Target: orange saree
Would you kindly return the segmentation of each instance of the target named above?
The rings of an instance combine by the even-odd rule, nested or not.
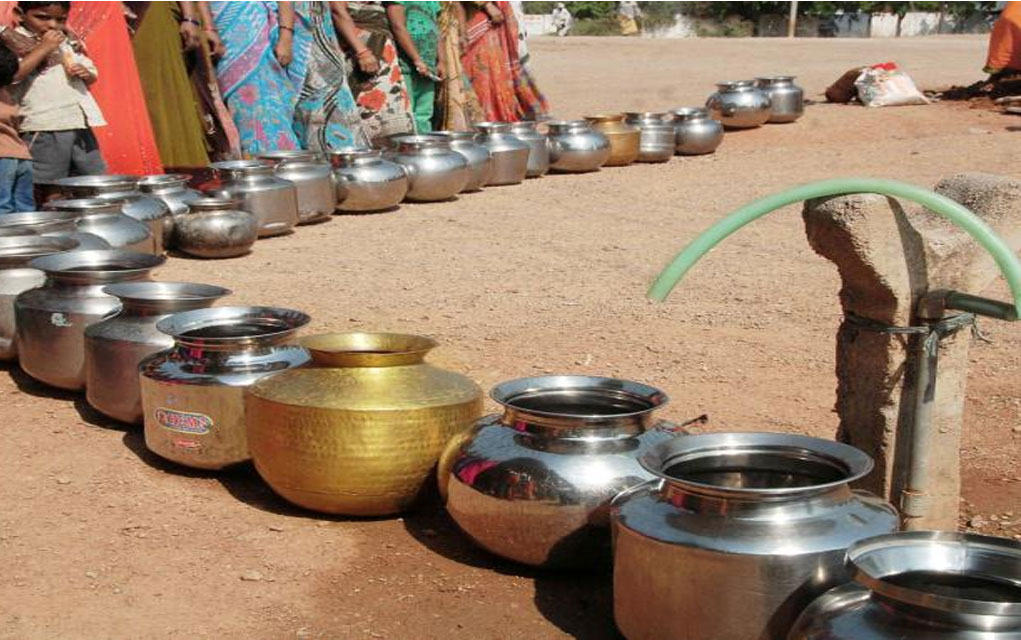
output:
[[[998,73],[1006,70],[1021,71],[1021,2],[1007,2],[991,33],[985,72],[992,74]]]
[[[73,2],[69,16],[68,25],[83,41],[99,72],[99,79],[89,88],[104,113],[108,125],[94,130],[109,172],[139,175],[163,173],[162,167],[140,80],[121,2]]]

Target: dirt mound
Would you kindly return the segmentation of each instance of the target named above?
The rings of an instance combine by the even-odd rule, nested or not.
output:
[[[961,101],[993,101],[999,98],[1021,95],[1021,73],[1012,73],[1008,75],[1003,75],[974,83],[967,86],[954,86],[939,93],[938,97],[944,100]]]

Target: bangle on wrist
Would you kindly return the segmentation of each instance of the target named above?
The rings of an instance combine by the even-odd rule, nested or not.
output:
[[[190,17],[186,17],[182,19],[183,24],[184,23],[189,23],[193,25],[201,27],[201,22],[194,18]]]
[[[356,57],[362,57],[366,55],[373,55],[370,49],[363,49],[361,50],[356,53]]]
[[[293,33],[294,33],[294,29],[293,26],[283,25],[282,24],[278,27],[282,30],[287,30]]]

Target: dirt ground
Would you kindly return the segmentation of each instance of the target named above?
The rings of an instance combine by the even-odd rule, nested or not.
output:
[[[835,429],[834,335],[839,319],[837,271],[809,249],[797,207],[769,216],[724,243],[697,267],[664,305],[645,300],[644,291],[663,265],[696,233],[746,201],[807,180],[865,174],[927,185],[961,171],[983,171],[1016,175],[1021,118],[947,103],[869,111],[859,106],[811,105],[800,122],[729,134],[716,155],[574,176],[550,176],[516,187],[496,188],[449,203],[405,206],[395,213],[344,217],[259,244],[249,257],[212,263],[173,258],[156,277],[223,284],[236,291],[230,303],[279,305],[305,310],[315,318],[308,331],[383,330],[430,334],[443,344],[433,361],[452,364],[487,388],[500,381],[552,371],[628,377],[661,387],[673,400],[662,416],[679,421],[708,412],[711,430],[781,430],[830,437]],[[291,507],[268,491],[250,467],[219,475],[184,471],[147,454],[140,433],[96,418],[78,396],[54,393],[9,367],[0,377],[0,637],[347,638],[614,638],[609,576],[536,573],[492,558],[471,546],[433,500],[403,518],[362,521],[323,518]],[[812,98],[851,66],[895,59],[926,90],[980,80],[986,39],[965,36],[883,40],[727,40],[657,41],[611,38],[533,39],[534,68],[559,117],[623,110],[653,110],[702,102],[718,80],[782,73],[795,74]],[[967,516],[980,514],[984,531],[1013,535],[1021,532],[1021,482],[1016,465],[1021,452],[1021,327],[986,320],[982,328],[994,342],[973,344],[963,457]],[[1002,282],[984,293],[1005,297]]]

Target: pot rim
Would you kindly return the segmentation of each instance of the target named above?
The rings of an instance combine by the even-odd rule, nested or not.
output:
[[[156,174],[144,176],[139,179],[138,184],[139,188],[155,188],[181,186],[185,185],[193,178],[189,174],[177,173],[175,174]]]
[[[81,216],[74,211],[54,210],[49,210],[22,212],[10,214],[5,214],[0,217],[0,228],[16,228],[23,227],[27,229],[37,225],[43,225],[55,222],[67,222],[77,220]]]
[[[317,159],[317,155],[314,151],[297,149],[289,150],[277,150],[269,151],[258,154],[257,158],[260,160],[269,161],[277,164],[284,161],[313,161]]]
[[[346,332],[318,334],[298,339],[299,344],[307,350],[316,364],[332,367],[380,367],[397,366],[420,363],[428,352],[437,347],[438,343],[430,337],[412,334],[377,332]]]
[[[402,150],[437,149],[442,149],[449,148],[450,144],[450,140],[443,136],[431,134],[395,134],[388,137],[390,142],[396,146],[398,152]]]
[[[601,113],[597,114],[585,116],[585,120],[590,123],[615,122],[623,122],[626,116],[626,113]]]
[[[643,119],[662,120],[671,114],[668,112],[653,112],[649,111],[643,112],[635,112],[624,112],[625,119]]]
[[[166,257],[124,250],[104,250],[73,251],[39,257],[30,262],[29,266],[43,271],[49,276],[93,276],[100,277],[114,274],[131,276],[144,274],[166,262]],[[93,268],[108,265],[112,268],[100,270]]]
[[[452,143],[459,142],[472,142],[478,144],[478,138],[481,132],[475,131],[434,131],[431,135],[441,136],[447,139]]]
[[[98,195],[94,197],[53,200],[44,204],[44,209],[51,210],[65,211],[75,213],[80,217],[93,214],[110,213],[123,213],[119,206],[124,202],[119,193],[111,197],[105,198]]]
[[[571,119],[569,120],[556,120],[548,121],[545,123],[548,128],[559,128],[582,127],[591,128],[590,123],[584,119]]]
[[[129,190],[134,190],[141,178],[140,176],[125,174],[102,174],[98,175],[92,175],[70,176],[55,180],[52,184],[73,189],[76,188],[101,188],[127,186]]]
[[[241,203],[239,199],[227,196],[211,195],[207,194],[186,199],[182,201],[190,209],[194,207],[204,210],[211,210],[228,208],[232,210],[237,210]]]
[[[691,435],[660,443],[639,457],[639,462],[646,471],[670,484],[684,488],[700,494],[727,497],[743,496],[760,499],[778,498],[824,492],[847,485],[868,475],[875,464],[868,454],[850,445],[814,437],[776,432],[720,432]],[[840,471],[841,475],[839,479],[806,486],[786,487],[731,487],[694,481],[670,475],[667,471],[679,464],[712,457],[757,454],[787,454],[797,460],[809,460],[828,465]]]
[[[34,233],[30,235],[10,236],[0,237],[0,265],[7,263],[24,263],[36,258],[70,251],[78,247],[79,242],[67,236],[50,236],[38,235]]]
[[[1011,628],[1021,623],[1021,602],[1005,602],[953,597],[889,583],[886,578],[912,571],[933,571],[961,576],[973,572],[1021,588],[1021,542],[985,535],[935,531],[908,531],[872,537],[855,543],[848,549],[847,560],[853,571],[853,580],[878,595],[925,609],[935,609],[950,613],[975,615],[1004,616],[1015,618]]]
[[[602,422],[641,417],[660,409],[669,403],[669,397],[662,391],[654,387],[630,380],[605,377],[578,375],[548,375],[520,378],[503,382],[492,387],[489,396],[492,400],[507,409],[530,415],[548,418],[564,418]],[[519,406],[514,402],[526,398],[533,398],[543,393],[549,394],[557,391],[604,391],[627,396],[648,405],[643,409],[610,414],[591,414],[543,411]]]
[[[709,119],[710,115],[708,109],[701,107],[679,107],[671,110],[671,113],[678,118],[685,120],[704,117]]]
[[[157,330],[173,337],[179,345],[199,348],[218,347],[234,348],[261,343],[276,343],[291,335],[310,321],[311,317],[300,311],[284,308],[260,306],[227,306],[201,309],[174,314],[158,322],[156,326]],[[207,328],[234,325],[243,323],[256,324],[266,329],[258,334],[220,337],[189,336],[185,334]]]
[[[777,75],[773,76],[760,76],[756,77],[756,82],[765,82],[769,83],[786,82],[792,82],[797,77],[793,75]]]
[[[186,302],[197,303],[216,300],[234,293],[229,289],[220,286],[201,283],[181,282],[151,281],[153,282],[125,282],[104,286],[103,293],[116,297],[126,303],[147,304],[166,302]]]
[[[473,126],[476,130],[485,134],[502,133],[509,133],[511,129],[512,123],[501,121],[484,121],[482,122],[474,123]]]

